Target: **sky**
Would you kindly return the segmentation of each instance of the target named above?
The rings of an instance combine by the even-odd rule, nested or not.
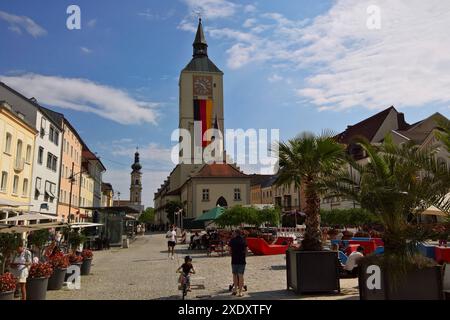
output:
[[[143,168],[143,200],[146,206],[153,205],[153,194],[174,167],[170,160],[172,131],[178,127],[178,80],[180,72],[192,57],[192,44],[199,14],[201,14],[209,47],[209,57],[224,73],[225,128],[279,129],[282,141],[291,138],[303,131],[320,132],[325,129],[338,132],[392,105],[405,114],[407,122],[413,123],[438,112],[450,117],[450,2],[445,0],[277,0],[242,1],[230,0],[136,0],[130,1],[90,0],[1,0],[0,5],[0,80],[29,97],[35,97],[39,103],[66,115],[93,152],[97,153],[107,168],[103,181],[111,182],[123,200],[129,196],[130,173],[135,149],[139,146]],[[66,23],[68,18],[67,9],[73,3],[81,9],[81,30],[68,30]],[[253,170],[250,166],[242,169],[249,173]]]

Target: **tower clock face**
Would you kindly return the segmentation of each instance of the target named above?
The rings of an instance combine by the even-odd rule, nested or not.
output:
[[[213,85],[211,76],[194,76],[193,81],[193,87],[194,95],[203,96],[212,96],[212,89]]]

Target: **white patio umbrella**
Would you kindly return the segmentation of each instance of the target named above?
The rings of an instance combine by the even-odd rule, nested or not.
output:
[[[59,218],[55,216],[48,215],[37,213],[27,213],[25,214],[19,215],[12,217],[10,217],[6,219],[0,220],[0,222],[14,222],[23,221],[42,220],[58,220]]]
[[[2,228],[0,229],[0,233],[22,233],[32,231],[34,230],[29,226],[17,225],[12,225],[11,226],[4,228]]]
[[[90,227],[104,226],[102,225],[104,224],[98,223],[81,222],[77,223],[68,224],[69,227],[73,229],[78,229]]]
[[[449,217],[450,215],[442,211],[434,206],[431,206],[423,212],[420,214],[425,215],[431,215],[445,217]]]

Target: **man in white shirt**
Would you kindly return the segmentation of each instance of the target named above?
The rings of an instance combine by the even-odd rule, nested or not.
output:
[[[353,275],[357,275],[358,273],[358,263],[360,259],[364,257],[364,248],[361,246],[359,246],[356,251],[350,254],[344,267],[344,270]]]
[[[168,255],[169,257],[171,253],[171,259],[174,259],[174,248],[176,244],[176,232],[173,226],[172,226],[170,230],[167,232],[166,237],[168,240]]]

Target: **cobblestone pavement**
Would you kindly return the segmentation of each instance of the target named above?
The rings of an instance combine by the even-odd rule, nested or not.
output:
[[[152,299],[180,299],[180,293],[177,287],[177,275],[175,271],[183,262],[184,255],[190,254],[193,258],[193,263],[197,273],[191,277],[192,289],[187,298],[192,299],[260,299],[264,300],[281,299],[330,299],[334,300],[343,299],[359,299],[356,279],[341,279],[341,294],[314,296],[298,296],[293,292],[286,290],[286,268],[284,255],[270,256],[248,256],[245,281],[248,286],[248,294],[242,298],[232,297],[227,289],[231,282],[231,268],[229,256],[221,257],[216,256],[208,257],[205,252],[188,251],[186,245],[176,245],[176,256],[174,260],[168,258],[165,235],[161,234],[153,234],[138,237],[127,249],[114,248],[107,251],[94,251],[94,258],[90,276],[82,276],[80,290],[70,290],[48,291],[47,300],[108,300],[137,299],[141,300]]]

